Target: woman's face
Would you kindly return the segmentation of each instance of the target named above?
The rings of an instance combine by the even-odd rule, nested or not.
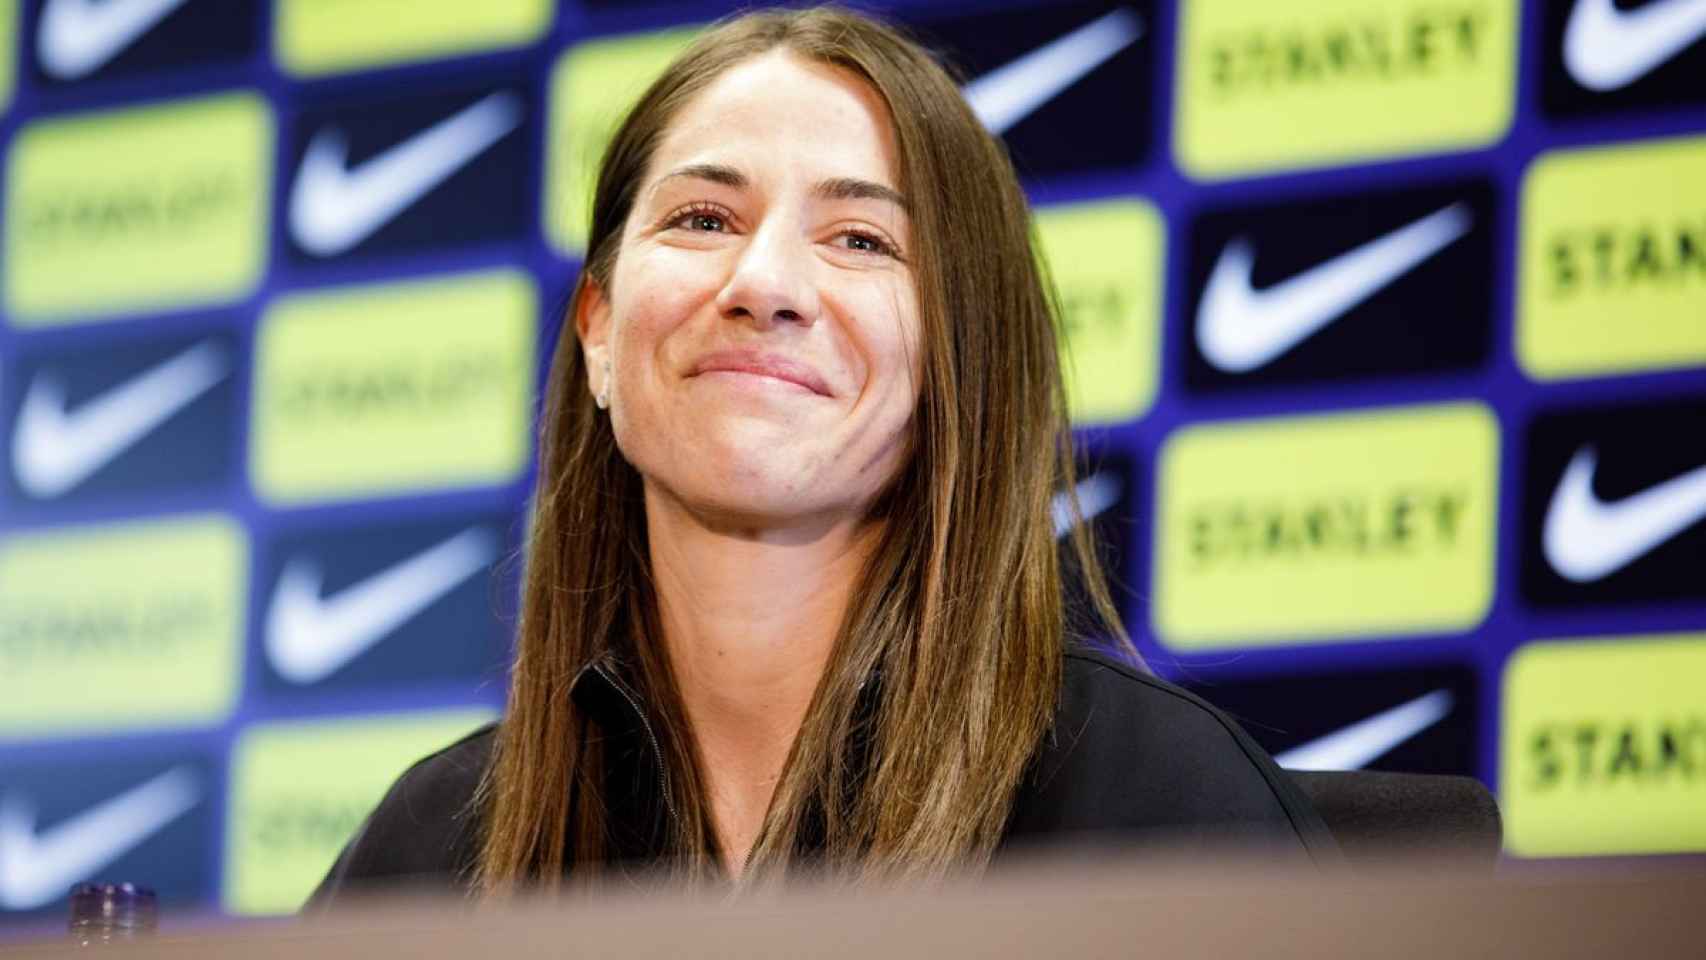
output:
[[[896,153],[887,109],[877,94],[852,74],[777,50],[730,68],[679,111],[660,141],[627,221],[608,290],[589,290],[576,321],[595,393],[605,386],[604,363],[610,364],[609,413],[621,452],[644,476],[650,494],[667,494],[710,519],[746,529],[859,515],[902,465],[919,389],[919,323],[908,219],[898,188]]]

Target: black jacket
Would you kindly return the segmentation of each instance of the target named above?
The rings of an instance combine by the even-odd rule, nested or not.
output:
[[[1020,791],[998,855],[1043,842],[1158,844],[1173,852],[1198,844],[1217,850],[1232,841],[1330,866],[1343,863],[1337,845],[1305,797],[1259,746],[1230,718],[1198,697],[1095,649],[1074,645],[1065,655],[1062,692],[1055,724],[1043,742]],[[342,852],[308,904],[327,905],[343,890],[404,886],[458,888],[476,854],[475,830],[464,810],[489,758],[495,725],[489,725],[412,765],[394,784]],[[666,856],[667,819],[654,740],[638,700],[609,661],[582,670],[571,695],[601,727],[606,740],[606,795],[611,809],[614,857],[630,863],[654,863]]]

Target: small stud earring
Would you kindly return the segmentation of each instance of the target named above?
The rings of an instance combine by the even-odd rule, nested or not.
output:
[[[609,405],[609,389],[611,377],[611,366],[607,359],[603,364],[604,376],[604,383],[594,400],[599,410],[607,409]]]

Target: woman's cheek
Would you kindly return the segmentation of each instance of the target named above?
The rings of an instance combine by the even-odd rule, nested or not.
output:
[[[624,368],[619,374],[618,390],[626,382],[649,391],[668,384],[648,382],[652,378],[664,378],[671,369],[688,359],[671,354],[670,335],[680,327],[691,314],[687,304],[679,303],[667,296],[649,293],[635,298],[619,318],[620,346],[619,364]]]
[[[648,277],[644,286],[637,288],[637,295],[632,307],[632,316],[637,333],[647,334],[667,330],[677,322],[675,318],[679,311],[676,301],[680,295],[664,279]]]

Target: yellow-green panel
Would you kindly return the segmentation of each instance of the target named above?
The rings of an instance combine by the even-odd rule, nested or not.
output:
[[[1126,199],[1040,208],[1036,215],[1037,238],[1061,300],[1062,365],[1067,382],[1072,421],[1077,424],[1124,421],[1142,416],[1153,402],[1157,387],[1165,238],[1163,219],[1153,205],[1141,200]]]
[[[526,46],[542,38],[551,26],[553,0],[277,0],[274,27],[274,54],[283,71],[298,76],[314,76]]]
[[[1179,166],[1195,179],[1208,180],[1482,146],[1498,141],[1510,128],[1514,110],[1519,0],[1184,0],[1181,5],[1176,77],[1175,155]]]
[[[208,305],[238,299],[254,291],[266,264],[275,120],[265,99],[243,92],[32,122],[13,139],[7,168],[4,268],[6,306],[17,326],[36,326],[108,319],[118,315]]]
[[[1706,676],[1706,632],[1659,636],[1557,640],[1529,644],[1517,650],[1505,667],[1499,781],[1506,850],[1522,856],[1620,855],[1706,851],[1706,696],[1702,696],[1702,678]]]
[[[1516,347],[1519,361],[1530,376],[1547,381],[1706,364],[1706,213],[1706,136],[1549,152],[1532,163],[1523,181]]]
[[[243,628],[249,561],[247,535],[235,519],[210,513],[20,533],[0,541],[0,740],[218,724],[228,716],[240,691],[243,668]]]
[[[17,10],[16,0],[0,0],[0,112],[9,107],[16,87],[16,73],[17,69],[16,50],[19,42]]]
[[[412,763],[458,740],[496,717],[491,709],[465,708],[389,715],[345,717],[255,725],[245,728],[235,742],[230,765],[223,899],[227,911],[249,915],[296,912],[328,870],[341,850],[392,784]]]
[[[1493,595],[1499,432],[1494,413],[1476,402],[1213,424],[1183,428],[1166,438],[1158,473],[1158,524],[1153,605],[1155,629],[1164,645],[1183,650],[1320,642],[1375,634],[1466,630],[1483,620]]]
[[[251,481],[259,497],[278,505],[400,494],[507,482],[519,476],[529,458],[537,304],[533,281],[519,271],[500,270],[423,280],[334,288],[279,299],[264,313],[256,342],[250,458]]]
[[[548,240],[565,256],[580,257],[583,253],[590,221],[590,207],[599,161],[620,122],[641,94],[698,32],[696,27],[681,27],[662,31],[595,40],[572,46],[558,59],[550,74],[543,221]]]

